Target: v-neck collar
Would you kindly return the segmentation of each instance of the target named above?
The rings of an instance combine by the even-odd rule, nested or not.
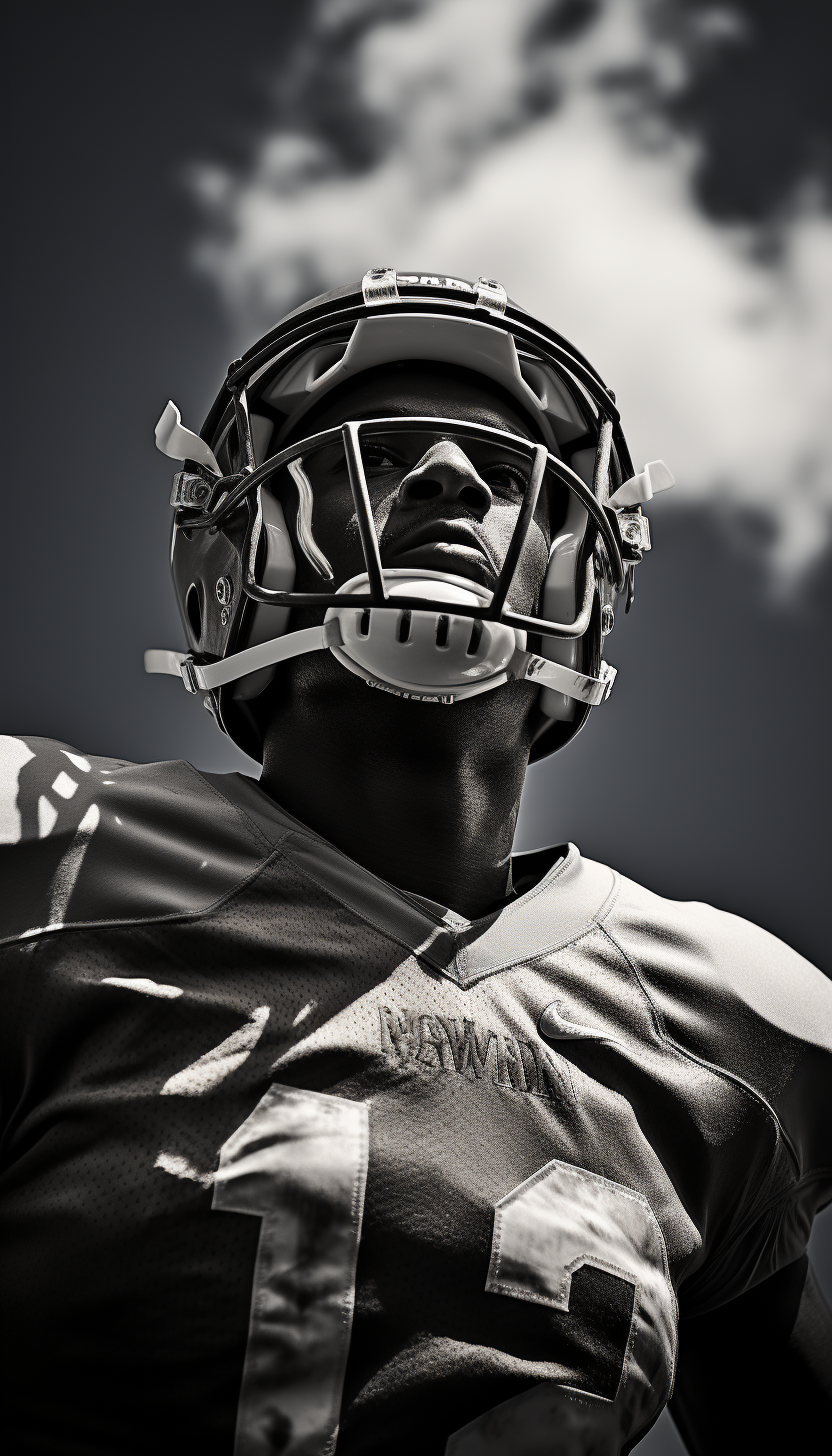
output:
[[[442,906],[395,887],[364,868],[279,806],[253,779],[241,774],[201,775],[231,803],[255,822],[261,833],[305,875],[336,900],[359,915],[435,971],[464,987],[520,962],[527,962],[561,948],[586,932],[608,909],[617,888],[617,876],[607,867],[584,859],[574,844],[533,852],[544,860],[551,854],[552,864],[529,890],[473,922]]]

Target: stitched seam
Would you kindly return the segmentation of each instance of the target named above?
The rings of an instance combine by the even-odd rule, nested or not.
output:
[[[660,1226],[648,1199],[637,1191],[606,1177],[575,1165],[569,1164],[569,1176],[575,1178],[579,1181],[593,1185],[599,1183],[615,1189],[616,1194],[647,1207],[661,1232]],[[550,1164],[546,1164],[508,1194],[495,1209],[495,1215],[501,1214],[501,1208],[509,1206],[509,1200],[513,1201],[513,1195],[521,1188],[530,1188],[546,1178],[551,1170]],[[669,1265],[665,1250],[665,1273],[669,1276]]]
[[[523,898],[523,904],[514,905],[503,911],[500,918],[506,920],[521,913],[531,901],[549,889],[560,876],[581,857],[577,849],[573,860],[569,855],[551,876],[546,878]],[[487,976],[514,966],[525,958],[518,957],[474,975],[466,983],[466,988]],[[465,966],[469,958],[469,947],[463,945],[454,959],[461,977],[465,980]],[[613,870],[613,887],[608,898],[599,911],[593,913],[593,919],[604,911],[609,899],[618,897],[619,877]],[[537,954],[536,959],[552,952],[553,949],[561,949],[572,941],[569,939],[546,948]],[[584,926],[575,934],[580,934],[590,927]]]
[[[199,780],[202,786],[207,789],[225,806],[230,806],[235,812],[249,827],[259,843],[263,845],[270,851],[281,841],[271,841],[259,827],[235,801],[225,795],[212,784],[191,764],[185,759],[186,765]],[[284,830],[284,834],[280,836],[281,840],[288,831]]]
[[[519,964],[535,966],[549,956],[577,943],[591,934],[597,928],[601,928],[594,918],[591,922],[582,926],[570,936],[561,941],[546,946],[532,957],[521,956],[474,974],[463,984],[465,989],[494,974],[509,970]]]
[[[495,1210],[495,1233],[493,1242],[496,1248],[496,1261],[494,1265],[495,1277],[499,1275],[501,1256],[501,1249],[503,1222],[502,1210],[498,1206]],[[615,1185],[617,1195],[619,1192],[630,1201],[643,1205],[644,1200],[637,1195],[633,1190],[628,1190],[622,1185]],[[629,1272],[619,1266],[608,1263],[605,1267],[615,1270],[630,1283],[638,1285],[638,1280]],[[570,1176],[576,1176],[583,1182],[595,1183],[596,1179],[583,1170],[576,1170],[576,1174]],[[512,1292],[519,1291],[520,1286],[506,1285]],[[533,1298],[526,1292],[526,1298]],[[539,1302],[554,1302],[549,1300]],[[610,1180],[602,1179],[605,1183]]]
[[[25,931],[0,940],[0,948],[34,944],[46,936],[53,936],[66,932],[140,926],[190,921],[211,913],[235,896],[253,882],[279,854],[279,850],[275,850],[259,863],[252,872],[208,905],[193,911],[175,911],[167,914],[82,921],[38,928],[37,933]]]
[[[579,1167],[569,1164],[570,1169],[574,1169],[574,1176],[585,1182],[601,1182],[618,1190],[633,1201],[642,1202],[647,1206],[655,1222],[662,1248],[664,1273],[674,1299],[678,1316],[678,1303],[672,1281],[670,1269],[670,1262],[663,1229],[649,1199],[639,1192],[604,1176]],[[632,1105],[623,1093],[609,1086],[608,1093],[632,1112]],[[525,1181],[530,1185],[538,1180],[545,1169],[540,1169],[536,1175]]]
[[[407,942],[383,925],[379,924],[369,915],[355,907],[316,877],[313,873],[294,859],[288,851],[280,850],[276,852],[288,861],[292,868],[311,882],[321,891],[363,922],[369,925],[386,939],[402,948],[415,958],[428,960],[433,968],[447,975],[446,969],[439,964],[432,961],[422,952],[417,953]]]
[[[772,1121],[778,1143],[783,1143],[793,1163],[798,1180],[803,1176],[798,1155],[776,1112],[764,1095],[740,1076],[688,1050],[667,1032],[661,1015],[653,1003],[646,986],[634,962],[606,926],[598,926],[630,968],[637,981],[648,1004],[658,1033],[665,1042],[687,1059],[721,1077],[744,1092],[754,1101],[765,1109]]]
[[[575,864],[576,859],[580,859],[580,853],[574,845],[570,845],[565,856],[555,869],[548,872],[539,883],[517,900],[497,914],[505,922],[522,913],[529,904],[542,893],[546,893],[560,876]],[[455,960],[467,959],[468,947],[462,946]],[[443,928],[448,928],[442,920],[434,922]],[[473,927],[480,922],[476,920],[469,923]],[[489,919],[488,915],[479,919]]]
[[[622,878],[618,871],[613,870],[613,887],[607,899],[596,913],[596,919],[599,926],[609,917],[617,902],[621,890],[622,882]]]
[[[621,1266],[590,1256],[581,1267],[588,1267],[611,1273],[632,1287],[637,1298],[641,1281],[628,1270]],[[524,1288],[503,1282],[500,1292],[508,1296],[563,1310],[563,1305],[555,1297],[535,1294]]]
[[[634,1202],[647,1207],[655,1225],[661,1246],[664,1278],[671,1297],[675,1320],[672,1343],[672,1365],[668,1390],[673,1391],[678,1355],[678,1326],[680,1315],[678,1298],[670,1273],[670,1263],[663,1230],[656,1214],[646,1196],[604,1177],[574,1166],[571,1175],[586,1183],[601,1183],[615,1188],[616,1193]],[[636,1308],[642,1285],[630,1272],[610,1263],[606,1267],[615,1272],[634,1287],[634,1303],[618,1389],[622,1389],[627,1380],[636,1337]],[[495,1230],[492,1242],[492,1249],[496,1240],[496,1262],[494,1266],[495,1276],[499,1273],[501,1254],[502,1224],[502,1208],[499,1204],[495,1209]],[[506,1290],[511,1290],[512,1297],[524,1298],[531,1302],[544,1303],[552,1307],[560,1307],[551,1299],[538,1300],[517,1290],[516,1286],[505,1286]],[[545,1165],[526,1182],[525,1186],[533,1186],[544,1178],[549,1165]]]
[[[605,931],[600,917],[605,918],[611,912],[618,897],[621,882],[618,873],[613,871],[614,883],[609,895],[600,908],[594,912],[589,922],[584,923],[581,927],[561,941],[557,941],[545,946],[532,957],[519,956],[473,974],[460,982],[464,990],[487,977],[510,969],[519,964],[534,966],[548,956],[558,952],[590,935],[595,928]]]
[[[518,915],[523,913],[530,903],[540,895],[547,892],[558,878],[580,858],[580,853],[575,846],[570,845],[567,854],[555,870],[547,873],[541,882],[528,892],[517,902],[499,912],[499,917],[505,924]],[[459,978],[459,984],[466,988],[466,967],[470,957],[470,947],[463,943],[452,959]],[[506,969],[504,965],[493,969],[496,970]],[[493,974],[492,969],[482,974]],[[517,960],[506,964],[517,964]],[[472,927],[479,922],[473,921]],[[475,984],[472,979],[468,984]]]
[[[502,913],[507,919],[522,913],[523,909],[541,894],[546,893],[551,887],[580,857],[580,853],[575,846],[570,846],[564,859],[553,871],[549,871],[537,885],[527,892],[516,902],[507,907]]]

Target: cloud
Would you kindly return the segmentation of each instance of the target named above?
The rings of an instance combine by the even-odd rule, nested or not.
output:
[[[700,15],[698,31],[671,22],[676,11],[666,5],[661,29],[647,0],[610,0],[606,5],[547,0],[428,0],[408,6],[343,1],[319,6],[300,64],[291,126],[283,122],[264,136],[244,169],[201,166],[192,177],[207,219],[194,262],[216,282],[243,344],[311,292],[343,283],[377,263],[499,277],[514,298],[574,339],[616,391],[636,464],[662,456],[677,475],[678,489],[663,503],[708,503],[728,517],[751,515],[769,527],[768,557],[780,581],[796,580],[828,546],[832,513],[832,469],[825,437],[832,399],[832,221],[807,188],[778,222],[777,248],[763,252],[759,227],[714,222],[698,204],[695,183],[699,152],[668,120],[698,47],[742,41],[742,28],[732,12],[718,9]]]

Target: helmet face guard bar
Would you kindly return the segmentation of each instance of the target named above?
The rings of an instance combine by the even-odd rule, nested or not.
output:
[[[448,604],[423,597],[388,596],[361,452],[361,436],[412,431],[456,436],[501,444],[530,461],[530,475],[505,558],[489,605],[453,604],[453,614],[505,625],[546,637],[571,639],[582,636],[588,628],[595,587],[591,550],[587,562],[581,610],[573,623],[556,623],[512,611],[506,604],[547,473],[574,494],[586,510],[601,540],[596,555],[603,574],[616,593],[625,590],[629,568],[639,559],[622,536],[616,512],[598,499],[607,474],[613,427],[611,417],[601,419],[594,471],[594,490],[543,445],[495,428],[460,420],[411,416],[351,421],[305,438],[254,468],[244,389],[235,390],[235,412],[245,458],[250,462],[239,475],[217,478],[202,470],[198,476],[181,473],[175,480],[171,503],[178,507],[176,523],[191,530],[214,530],[236,510],[243,501],[291,461],[301,461],[329,445],[343,444],[368,579],[368,593],[277,591],[260,586],[254,578],[253,519],[249,524],[242,554],[245,562],[244,591],[252,600],[291,609],[300,606],[377,608],[448,611]]]

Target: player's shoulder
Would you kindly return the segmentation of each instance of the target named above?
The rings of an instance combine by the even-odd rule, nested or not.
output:
[[[119,759],[94,756],[52,739],[27,736],[0,736],[0,940],[12,940],[62,926],[159,918],[206,908],[250,875],[272,850],[259,828],[221,793],[213,776],[202,775],[185,761],[138,764]]]
[[[832,982],[817,968],[770,932],[736,915],[703,903],[671,901],[624,879],[604,927],[627,959],[650,1000],[663,1035],[686,1053],[744,1083],[772,1106],[800,1151],[804,1168],[832,1162],[829,1122],[822,1112],[832,1098]]]
[[[669,900],[624,877],[611,913],[608,927],[626,954],[630,955],[655,986],[669,995],[687,990],[701,1003],[703,1011],[717,1014],[720,1007],[743,1006],[756,1020],[832,1052],[832,982],[814,965],[769,931],[739,916],[703,902]]]

